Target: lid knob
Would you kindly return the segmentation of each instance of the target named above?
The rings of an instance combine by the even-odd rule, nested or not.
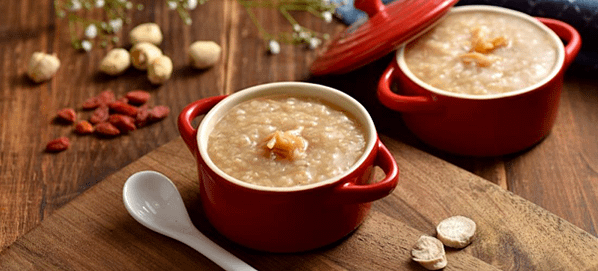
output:
[[[369,18],[373,17],[379,13],[382,15],[380,16],[386,17],[385,6],[382,2],[381,0],[354,0],[354,7],[365,12],[368,14]]]

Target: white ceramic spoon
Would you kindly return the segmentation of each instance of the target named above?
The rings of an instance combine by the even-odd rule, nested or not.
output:
[[[151,230],[172,238],[184,243],[195,249],[221,267],[226,270],[244,270],[242,271],[256,270],[241,260],[212,241],[200,232],[193,224],[187,212],[182,199],[177,189],[170,179],[160,173],[153,171],[141,171],[130,176],[123,187],[123,199],[125,207],[134,219]]]

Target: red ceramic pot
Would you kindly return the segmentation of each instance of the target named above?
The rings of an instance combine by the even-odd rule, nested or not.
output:
[[[390,194],[398,183],[398,167],[392,155],[378,138],[373,122],[365,109],[351,97],[337,90],[316,84],[293,82],[283,82],[255,86],[235,93],[231,95],[208,98],[191,103],[179,114],[178,127],[183,139],[197,160],[201,202],[207,217],[213,226],[222,234],[234,242],[250,248],[272,252],[293,252],[309,250],[329,244],[346,236],[358,227],[365,218],[371,206],[371,202]],[[264,187],[240,181],[226,174],[214,165],[207,153],[208,137],[214,126],[232,107],[246,100],[271,95],[285,95],[317,98],[328,102],[351,114],[365,131],[367,143],[365,152],[353,166],[344,174],[316,184],[293,187]],[[374,166],[379,166],[385,173],[385,177],[376,183],[371,180]],[[190,122],[198,116],[206,114],[196,130]]]
[[[565,71],[577,55],[581,46],[580,34],[572,27],[560,21],[542,18],[534,18],[522,13],[503,8],[486,6],[464,6],[453,9],[449,12],[462,12],[474,9],[501,13],[507,16],[514,16],[528,20],[550,35],[558,51],[557,63],[548,77],[535,85],[515,91],[496,95],[471,95],[454,93],[435,88],[423,82],[413,75],[405,63],[403,46],[396,52],[396,60],[391,63],[380,79],[377,92],[379,100],[387,107],[397,111],[403,112],[402,117],[407,127],[424,142],[436,148],[456,154],[474,156],[494,156],[516,152],[532,146],[548,135],[556,118]],[[391,92],[391,84],[396,81],[400,93]],[[565,47],[559,37],[568,43]]]

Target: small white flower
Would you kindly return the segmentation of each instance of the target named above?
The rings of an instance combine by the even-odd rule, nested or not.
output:
[[[95,3],[95,7],[98,8],[103,8],[105,4],[105,1],[103,0],[96,0]]]
[[[198,3],[198,1],[196,0],[188,0],[186,1],[187,5],[187,9],[192,10],[193,10],[197,7]]]
[[[80,10],[82,7],[82,5],[80,1],[78,0],[72,0],[70,1],[70,5],[69,9],[72,11]]]
[[[270,40],[269,43],[269,50],[271,54],[276,54],[280,53],[280,46],[278,42],[274,40]]]
[[[176,9],[177,7],[177,3],[174,1],[168,1],[167,4],[169,9],[172,10]]]
[[[296,33],[297,32],[301,31],[301,26],[299,24],[295,24],[293,25],[293,29]]]
[[[85,30],[85,36],[91,39],[95,38],[97,35],[97,28],[95,24],[91,24],[87,26]]]
[[[309,39],[310,37],[311,39],[311,34],[309,32],[303,31],[299,33],[299,35],[300,39],[305,40]]]
[[[109,21],[109,24],[113,32],[117,32],[118,31],[122,28],[123,22],[121,18],[117,18]]]
[[[332,20],[332,13],[328,11],[326,11],[322,13],[322,16],[324,20],[328,23],[330,23]]]
[[[88,51],[90,51],[92,49],[92,45],[90,41],[86,40],[85,40],[81,42],[81,46],[83,50]]]
[[[321,44],[321,40],[315,37],[312,37],[309,41],[309,48],[313,50],[314,49],[315,49]]]
[[[130,2],[126,2],[125,7],[127,9],[131,9],[133,7],[133,3],[129,1]]]

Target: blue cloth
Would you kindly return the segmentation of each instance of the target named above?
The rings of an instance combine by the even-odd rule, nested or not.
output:
[[[532,16],[552,18],[565,22],[577,29],[582,38],[582,47],[580,52],[575,61],[576,65],[585,70],[598,70],[598,1],[594,0],[460,0],[457,5],[491,5],[500,6],[526,13]],[[354,8],[353,4],[353,0],[332,0],[337,3],[347,3],[337,8],[336,12],[336,16],[346,24],[350,25],[368,14]],[[394,0],[382,0],[386,4]]]

